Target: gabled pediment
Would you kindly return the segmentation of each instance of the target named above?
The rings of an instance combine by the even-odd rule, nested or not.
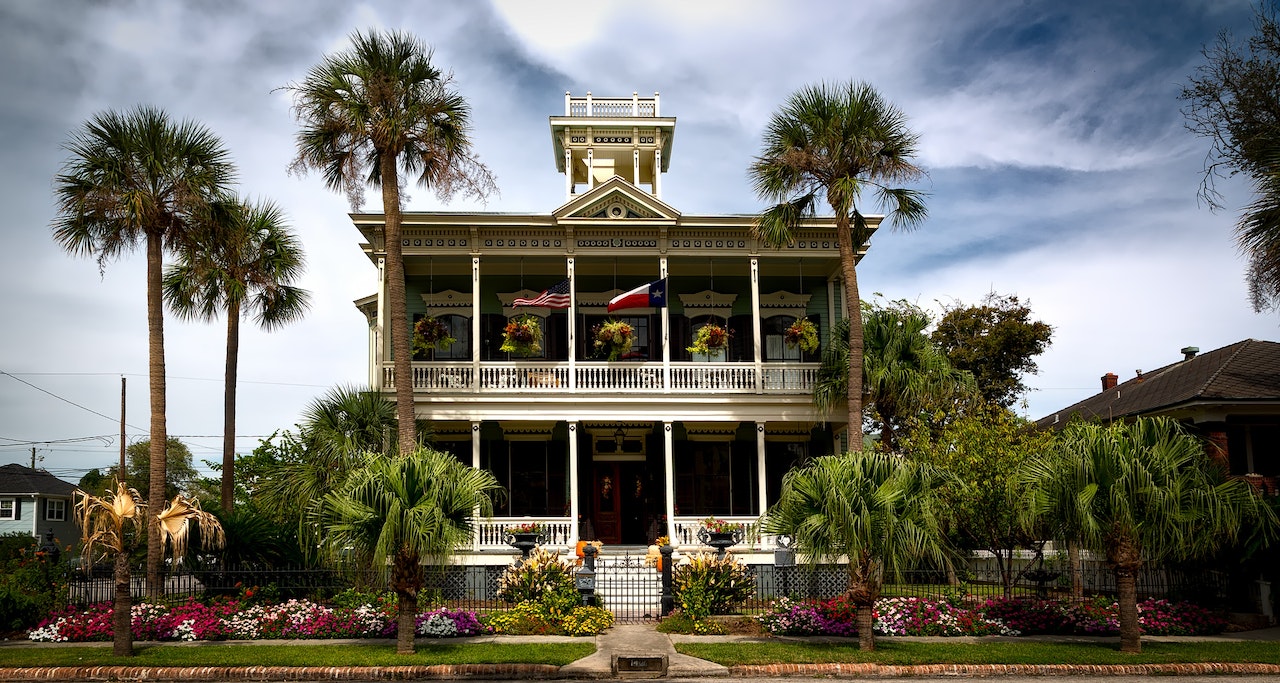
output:
[[[680,216],[679,211],[621,177],[616,175],[551,212],[556,219],[572,218],[580,219],[622,220],[631,219],[660,220],[674,220]]]

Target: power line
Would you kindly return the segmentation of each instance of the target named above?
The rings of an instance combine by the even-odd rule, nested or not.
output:
[[[21,383],[68,404],[93,414],[118,423],[119,418],[110,416],[84,406],[26,381],[10,373],[0,370],[0,375],[8,376]],[[132,425],[127,425],[134,429],[140,429],[142,428]]]
[[[117,376],[149,377],[149,375],[140,373],[76,372],[28,372],[24,373],[4,373],[13,376]],[[318,385],[306,383],[283,382],[273,381],[242,379],[237,379],[237,384],[253,384],[279,386],[290,386],[314,388],[329,388],[329,385]],[[225,378],[192,377],[166,375],[166,379],[171,379],[193,381],[223,382]]]

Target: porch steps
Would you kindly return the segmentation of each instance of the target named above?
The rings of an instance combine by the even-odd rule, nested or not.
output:
[[[616,555],[606,554],[596,559],[596,593],[603,603],[618,619],[627,621],[658,617],[661,609],[661,574],[653,567],[644,565],[645,555]]]

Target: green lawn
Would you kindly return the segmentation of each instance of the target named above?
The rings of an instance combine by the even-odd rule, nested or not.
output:
[[[1128,655],[1119,652],[1116,644],[1076,644],[1029,642],[969,643],[927,643],[880,640],[874,653],[861,653],[856,643],[838,644],[777,642],[725,643],[679,643],[675,645],[678,652],[730,666],[737,665],[787,663],[856,663],[911,664],[950,663],[965,664],[1134,664],[1223,662],[1280,664],[1280,642],[1230,642],[1144,643],[1141,655]]]
[[[151,645],[135,647],[136,656],[129,658],[112,656],[110,647],[68,647],[48,648],[0,647],[0,667],[114,665],[137,666],[358,666],[517,663],[563,665],[595,652],[594,642],[570,643],[482,643],[454,644],[433,642],[419,645],[414,656],[399,656],[392,644],[366,645],[333,644],[281,645]]]

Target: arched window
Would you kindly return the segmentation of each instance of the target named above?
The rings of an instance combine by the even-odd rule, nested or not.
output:
[[[469,360],[471,356],[471,319],[465,316],[453,314],[439,316],[439,319],[447,325],[450,331],[450,336],[456,340],[453,344],[444,349],[437,350],[435,355],[437,360]]]

